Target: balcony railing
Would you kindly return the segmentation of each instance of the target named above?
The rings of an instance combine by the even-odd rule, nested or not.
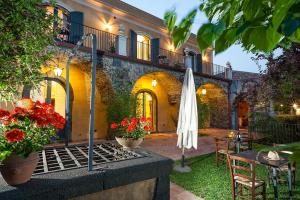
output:
[[[130,39],[131,38],[127,38],[107,32],[91,27],[84,25],[72,22],[72,26],[68,31],[64,31],[59,34],[59,37],[62,41],[74,44],[80,39],[82,35],[89,33],[95,34],[97,38],[97,49],[105,52],[118,55],[127,56],[139,60],[150,61],[156,64],[164,65],[176,68],[185,68],[185,57],[183,54],[161,48],[158,49],[158,52],[155,52],[156,58],[152,49],[154,47],[147,43],[137,42],[136,51],[136,55],[132,55],[132,43]],[[230,72],[229,68],[211,63],[203,61],[201,68],[198,72],[222,78],[228,78]],[[91,47],[91,40],[84,40],[82,45],[85,47]],[[137,51],[139,47],[142,51]]]

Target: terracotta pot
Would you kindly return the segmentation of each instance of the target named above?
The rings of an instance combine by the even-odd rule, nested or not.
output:
[[[115,137],[116,141],[125,149],[132,149],[137,147],[143,142],[143,138],[136,139],[128,138]]]
[[[5,181],[10,185],[17,185],[25,183],[30,180],[31,177],[36,167],[39,160],[39,158],[38,153],[31,153],[27,158],[23,158],[15,154],[10,155],[10,156],[3,161],[0,165],[0,171]]]

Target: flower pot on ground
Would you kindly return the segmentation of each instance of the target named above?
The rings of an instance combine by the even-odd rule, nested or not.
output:
[[[1,160],[0,169],[1,174],[8,184],[13,185],[21,184],[27,182],[30,178],[37,164],[39,158],[36,152],[43,149],[44,145],[49,144],[56,135],[58,129],[64,128],[65,120],[64,118],[54,111],[54,107],[50,104],[34,102],[30,99],[22,99],[15,103],[15,109],[11,112],[0,109],[0,162]]]
[[[118,143],[125,149],[130,149],[138,147],[142,142],[145,135],[150,133],[152,129],[151,124],[151,118],[140,117],[142,118],[125,118],[119,123],[112,123],[110,128],[116,130],[116,133],[118,133],[115,138]]]

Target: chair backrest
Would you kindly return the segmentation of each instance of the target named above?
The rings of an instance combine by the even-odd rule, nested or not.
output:
[[[215,141],[216,151],[217,152],[220,150],[224,150],[228,151],[229,149],[229,140],[223,138],[219,138],[215,137]]]
[[[255,186],[256,174],[256,165],[255,161],[244,158],[234,155],[229,155],[228,153],[227,157],[229,165],[232,181],[233,183],[234,179],[240,178],[248,182],[251,182],[252,184],[252,188],[256,187]]]

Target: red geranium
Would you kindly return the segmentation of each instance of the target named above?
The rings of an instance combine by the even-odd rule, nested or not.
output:
[[[111,128],[114,129],[118,128],[119,125],[117,123],[113,123],[112,125],[111,123]]]
[[[22,130],[16,128],[14,129],[13,129],[9,131],[4,134],[4,138],[6,138],[9,142],[14,143],[14,142],[18,142],[24,139],[26,135]]]
[[[127,126],[129,124],[128,119],[129,118],[124,118],[121,122],[122,127],[123,126]]]
[[[2,109],[0,109],[0,119],[8,117],[10,114],[10,112]]]

